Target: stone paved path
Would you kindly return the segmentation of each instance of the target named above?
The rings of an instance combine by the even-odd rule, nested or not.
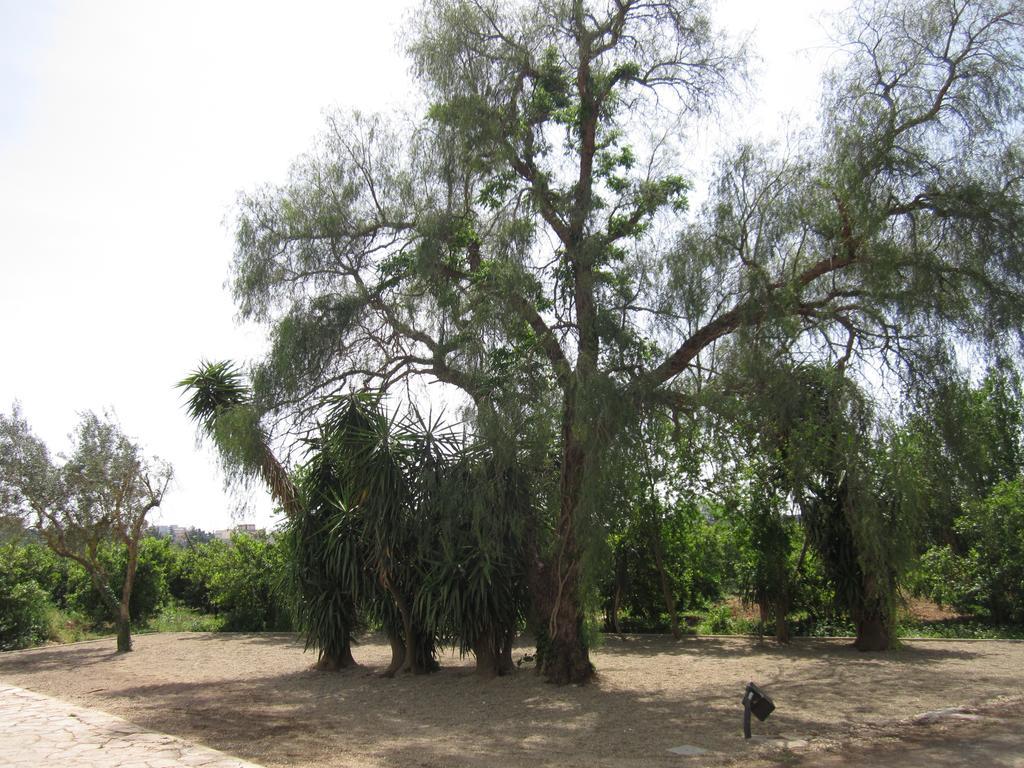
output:
[[[0,682],[0,766],[12,768],[62,767],[88,768],[261,768],[257,765],[170,735],[146,730],[120,718],[95,710],[84,708]]]

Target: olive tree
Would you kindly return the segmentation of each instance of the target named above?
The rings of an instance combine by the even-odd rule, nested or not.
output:
[[[232,285],[242,317],[270,325],[272,348],[254,372],[256,398],[262,408],[311,425],[328,394],[367,386],[386,389],[414,378],[444,382],[466,394],[485,418],[522,412],[524,399],[555,437],[557,480],[528,578],[539,640],[539,668],[553,682],[585,681],[593,673],[585,641],[584,537],[602,513],[592,498],[608,443],[646,407],[700,414],[699,391],[718,374],[721,355],[759,333],[819,363],[856,371],[863,362],[907,363],[924,340],[970,338],[1004,346],[1021,327],[1024,221],[1020,124],[1024,9],[1010,0],[913,0],[860,3],[839,20],[837,65],[825,81],[820,131],[787,147],[743,145],[722,159],[704,207],[690,215],[684,165],[690,125],[711,113],[743,67],[743,52],[729,45],[700,0],[427,0],[408,38],[413,68],[428,106],[419,119],[335,114],[318,144],[295,164],[288,180],[241,197]]]
[[[171,465],[158,459],[146,459],[139,445],[128,438],[114,420],[85,411],[73,435],[70,454],[61,462],[54,462],[45,444],[34,434],[16,406],[9,415],[0,416],[0,487],[4,488],[4,498],[32,520],[49,547],[57,554],[81,564],[117,627],[117,651],[132,651],[130,601],[139,558],[139,544],[146,527],[146,516],[161,504],[173,476]],[[126,567],[123,582],[110,572],[100,551],[107,544],[124,548]]]

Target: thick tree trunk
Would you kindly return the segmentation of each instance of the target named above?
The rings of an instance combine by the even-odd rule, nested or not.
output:
[[[622,590],[620,583],[616,582],[608,619],[608,625],[610,630],[617,634],[621,634],[621,629],[618,616],[621,608]]]
[[[322,653],[315,666],[317,670],[331,672],[358,666],[351,653],[351,640],[347,633],[341,644],[340,648],[331,653]]]
[[[552,564],[549,569],[545,593],[541,595],[542,616],[547,622],[545,635],[538,647],[539,669],[549,682],[560,684],[587,682],[593,675],[594,670],[583,635],[583,613],[579,594],[581,561],[576,534],[576,521],[583,490],[585,451],[573,430],[574,410],[569,405],[563,417],[563,443],[560,492],[560,508],[556,531],[556,546]]]
[[[433,635],[423,631],[423,626],[413,623],[413,638],[407,645],[412,648],[415,655],[413,671],[417,674],[433,673],[441,669],[436,657],[436,647]]]
[[[392,677],[397,671],[401,670],[416,674],[434,671],[439,667],[433,657],[433,644],[417,630],[409,602],[396,586],[386,571],[382,570],[380,574],[380,581],[390,594],[400,617],[401,625],[401,645],[404,650],[402,663],[395,669],[396,655],[396,643],[392,637],[392,662],[385,674]],[[390,628],[388,633],[395,633],[397,628]]]
[[[572,683],[581,684],[590,680],[595,670],[589,659],[588,650],[583,640],[583,618],[566,610],[559,620],[558,633],[548,639],[548,646],[544,653],[543,659],[542,672],[548,681],[560,685]]]
[[[435,645],[432,636],[424,632],[410,619],[410,626],[406,627],[404,615],[398,625],[385,627],[392,653],[392,659],[387,669],[382,673],[382,677],[392,677],[402,671],[418,674],[436,672],[440,667],[435,656]]]
[[[404,606],[399,608],[402,612],[403,634],[405,638],[405,646],[406,650],[405,659],[403,670],[414,674],[420,673],[421,669],[418,662],[418,654],[416,651],[416,637],[410,612]]]
[[[388,629],[388,639],[390,644],[392,655],[391,661],[388,667],[382,675],[385,677],[393,677],[405,665],[406,647],[401,632],[396,628],[393,627]]]
[[[132,650],[130,606],[131,596],[138,564],[138,531],[133,531],[134,535],[128,537],[127,546],[127,565],[125,578],[122,588],[121,600],[118,609],[117,632],[117,646],[118,652],[127,652]]]
[[[122,589],[121,601],[118,600],[106,574],[96,563],[81,559],[77,559],[86,569],[94,586],[109,614],[114,619],[117,636],[117,652],[130,652],[132,648],[129,605],[131,591],[130,586],[126,589]],[[133,571],[129,560],[129,572]]]
[[[513,632],[505,632],[488,626],[480,634],[473,643],[473,648],[476,659],[476,672],[480,677],[487,678],[511,674],[514,670],[511,651],[513,638]]]
[[[515,630],[508,630],[503,639],[499,663],[499,675],[506,675],[511,674],[516,670],[512,655],[512,649],[515,638]]]
[[[857,634],[854,645],[859,651],[884,651],[889,649],[891,641],[888,623],[882,611],[877,609],[864,612],[857,621]]]
[[[117,638],[117,652],[132,652],[131,624],[129,612],[127,604],[123,604],[120,608],[116,622]]]
[[[481,636],[473,645],[474,652],[476,659],[476,671],[477,675],[483,678],[489,678],[498,676],[499,672],[499,657],[492,645],[487,639]]]
[[[857,634],[854,645],[859,651],[884,651],[889,649],[891,641],[888,605],[884,599],[878,596],[880,592],[876,578],[870,575],[862,574],[862,583],[860,604],[851,612],[856,623]],[[890,590],[895,585],[889,583]]]

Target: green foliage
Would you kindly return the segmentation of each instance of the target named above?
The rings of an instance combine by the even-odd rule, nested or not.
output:
[[[995,623],[1024,624],[1024,479],[1000,482],[985,499],[969,504],[965,513],[954,522],[955,529],[966,550],[959,555],[948,545],[929,548],[921,557],[914,585],[918,593],[926,595],[940,604],[950,605],[965,613],[983,612]]]
[[[217,540],[187,548],[174,547],[168,539],[145,538],[141,541],[138,570],[130,606],[132,622],[146,631],[291,630],[289,596],[279,585],[288,566],[281,542],[240,536],[230,543]],[[0,621],[5,633],[3,643],[9,647],[26,647],[46,641],[71,642],[110,634],[113,617],[84,569],[32,541],[18,541],[0,545],[0,594],[10,601],[0,600],[6,613]],[[124,550],[107,546],[99,554],[100,563],[115,580],[125,568]]]
[[[716,602],[735,588],[735,567],[737,555],[730,532],[722,521],[708,518],[698,509],[698,515],[681,515],[677,513],[675,530],[680,521],[684,523],[685,541],[683,552],[676,556],[677,561],[685,563],[678,581],[681,599],[685,605],[700,608]],[[669,537],[670,552],[674,548]]]
[[[57,608],[53,606],[50,610],[48,618],[49,628],[47,640],[57,643],[71,643],[94,639],[112,635],[113,629],[110,624],[97,625],[88,617],[76,611]]]
[[[959,518],[956,523],[959,534],[967,544],[967,568],[972,577],[970,597],[985,608],[994,621],[1024,624],[1024,478],[997,484],[985,499],[975,504],[964,517]]]
[[[283,585],[287,567],[284,549],[280,542],[235,534],[229,546],[212,550],[216,558],[212,567],[209,588],[211,601],[218,614],[223,616],[225,631],[287,631],[292,629],[291,612],[287,592]]]
[[[210,586],[216,567],[226,561],[223,552],[227,545],[216,538],[208,542],[194,544],[183,549],[171,550],[175,553],[170,563],[167,574],[168,591],[173,598],[189,608],[204,614],[213,612],[215,608],[210,590]]]
[[[950,545],[931,546],[921,554],[916,567],[908,576],[908,585],[913,594],[926,597],[942,607],[948,606],[967,613],[978,606],[972,604],[971,594],[973,583],[970,565],[966,558],[957,556]]]
[[[206,614],[191,608],[173,602],[165,605],[160,612],[149,620],[146,625],[146,630],[152,632],[215,632],[223,629],[225,622],[224,617]]]
[[[698,631],[702,634],[728,634],[732,633],[734,622],[732,610],[728,605],[720,604],[709,609],[698,626]]]
[[[140,541],[138,563],[129,604],[129,613],[133,623],[144,623],[157,614],[170,597],[167,580],[169,568],[175,555],[169,541],[146,538]],[[112,621],[117,617],[111,614],[109,603],[98,592],[92,579],[80,565],[73,564],[70,568],[67,604],[70,609],[80,612],[91,618],[95,625]],[[99,552],[98,561],[114,585],[124,583],[127,566],[127,555],[123,547],[105,546]]]
[[[322,658],[339,661],[348,659],[352,633],[363,623],[356,610],[355,600],[374,592],[374,580],[366,570],[360,547],[360,526],[359,511],[342,501],[343,487],[332,459],[337,446],[332,432],[325,429],[320,442],[312,444],[311,457],[299,472],[298,486],[302,497],[302,515],[288,522],[283,540],[287,553],[288,573],[298,628],[305,633],[308,647],[315,647]]]
[[[268,324],[274,347],[256,370],[252,400],[231,405],[220,430],[210,429],[230,465],[263,474],[294,519],[282,475],[270,465],[259,418],[264,409],[315,435],[332,396],[364,389],[382,390],[419,377],[457,387],[473,402],[477,419],[505,420],[506,435],[527,424],[549,437],[535,553],[545,575],[534,594],[564,668],[551,679],[584,679],[590,672],[579,636],[604,545],[656,555],[660,590],[671,615],[682,583],[685,535],[670,534],[679,495],[649,477],[617,484],[628,504],[609,503],[610,446],[633,426],[670,411],[699,425],[719,418],[707,396],[726,398],[729,368],[752,351],[769,363],[768,377],[738,377],[761,441],[737,471],[759,474],[742,501],[747,593],[786,609],[797,568],[792,557],[799,534],[785,517],[799,508],[805,537],[836,597],[858,624],[891,617],[896,589],[913,549],[915,516],[925,497],[920,469],[925,443],[889,428],[852,386],[882,369],[933,379],[935,345],[983,343],[989,352],[1008,352],[1024,326],[1024,214],[1020,115],[1024,109],[1024,12],[1014,0],[864,2],[839,18],[841,54],[825,82],[820,130],[783,147],[744,144],[722,156],[703,209],[684,219],[689,182],[680,175],[680,117],[702,117],[725,92],[745,59],[713,28],[704,3],[477,2],[429,0],[415,19],[408,48],[427,109],[418,125],[376,116],[333,116],[315,150],[302,156],[284,183],[260,188],[240,200],[231,286],[242,317]],[[395,448],[380,442],[362,460],[370,472],[330,503],[374,524],[361,527],[362,565],[401,604],[414,598],[422,572],[410,510],[420,509]],[[717,457],[700,455],[692,465],[702,469]]]
[[[920,445],[920,469],[928,481],[926,502],[930,512],[924,530],[930,544],[937,546],[950,544],[958,551],[965,549],[953,522],[965,513],[969,505],[986,497],[999,482],[1013,480],[1024,470],[1024,451],[1022,426],[1022,404],[1019,379],[1015,370],[1003,363],[990,368],[979,384],[972,384],[964,374],[947,362],[943,362],[944,375],[917,395],[917,407],[905,429]]]
[[[736,485],[728,491],[732,533],[736,552],[735,573],[739,595],[746,602],[760,606],[766,619],[771,614],[783,621],[792,609],[791,601],[800,564],[794,543],[800,538],[799,522],[788,508],[788,491],[780,474],[777,456],[758,456],[754,454],[734,481]]]
[[[952,621],[928,622],[910,621],[897,624],[897,636],[903,638],[979,639],[1007,639],[1024,640],[1024,628],[1020,624],[1010,625],[1001,625],[980,621],[968,621],[954,620]]]
[[[43,642],[49,635],[49,617],[52,606],[45,591],[33,578],[33,568],[17,545],[9,543],[0,547],[0,651],[29,647]]]
[[[217,446],[222,465],[230,479],[243,481],[258,472],[264,441],[258,415],[251,405],[249,389],[240,370],[230,361],[208,362],[203,360],[197,369],[176,385],[189,395],[186,407],[187,414]]]
[[[426,523],[435,529],[425,558],[426,574],[415,602],[415,608],[427,626],[434,627],[444,639],[458,645],[463,653],[473,650],[481,641],[493,644],[492,652],[497,654],[502,643],[510,640],[526,616],[522,536],[523,521],[533,501],[527,480],[515,465],[507,466],[493,456],[467,450],[452,457],[443,465],[424,467],[431,476],[419,475],[421,510]]]
[[[186,408],[189,417],[201,425],[204,429],[211,430],[215,427],[217,416],[233,407],[248,402],[248,388],[245,384],[240,371],[229,361],[212,362],[202,361],[197,369],[178,383],[178,387],[186,390],[190,393]]]
[[[453,433],[414,416],[400,422],[385,416],[380,399],[365,394],[337,400],[310,444],[310,456],[298,474],[304,513],[290,522],[286,536],[298,618],[310,644],[331,660],[345,659],[351,633],[366,620],[382,624],[392,637],[415,649],[420,670],[432,667],[435,642],[454,643],[463,651],[487,649],[496,656],[503,644],[508,644],[523,615],[520,537],[521,516],[532,500],[514,465],[505,465]]]
[[[286,471],[277,460],[269,444],[269,438],[261,423],[262,413],[253,401],[250,389],[238,367],[230,361],[212,362],[203,361],[196,370],[176,384],[189,395],[187,411],[191,419],[198,425],[200,434],[214,443],[229,482],[245,485],[258,478],[265,482],[274,500],[291,516],[297,515],[297,492]]]
[[[737,634],[737,622],[729,605],[725,604],[717,604],[708,609],[697,626],[698,633],[704,635]]]
[[[1017,372],[1005,362],[990,368],[978,384],[973,384],[948,361],[946,379],[921,393],[918,407],[906,430],[920,446],[920,470],[928,480],[925,501],[929,511],[918,565],[909,584],[914,592],[966,613],[983,613],[996,622],[1023,621],[1020,559],[1023,554],[1020,482],[1024,462],[1020,384]]]
[[[790,622],[795,635],[817,634],[819,627],[849,626],[849,608],[836,594],[837,586],[829,577],[819,555],[812,549],[808,548],[801,567],[797,569],[790,610]],[[855,634],[851,631],[843,631],[843,635]]]
[[[59,556],[48,547],[35,541],[26,541],[10,542],[6,550],[7,556],[18,561],[20,570],[29,578],[43,588],[55,606],[62,609],[68,609],[73,580],[82,569],[77,564]]]
[[[737,560],[733,533],[727,521],[709,519],[703,510],[712,508],[707,499],[699,499],[696,504],[680,502],[675,508],[666,510],[658,530],[663,558],[677,611],[700,611],[717,602],[735,587]],[[657,564],[652,554],[651,529],[634,525],[609,537],[609,554],[604,567],[605,576],[599,586],[605,614],[604,630],[614,631],[611,612],[618,588],[618,627],[623,632],[662,632],[672,630],[671,617],[667,612]]]

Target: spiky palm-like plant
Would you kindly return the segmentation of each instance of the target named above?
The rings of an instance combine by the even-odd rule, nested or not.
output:
[[[384,674],[390,676],[399,671],[418,673],[437,670],[436,654],[437,636],[414,612],[414,602],[423,574],[423,549],[427,540],[414,512],[412,492],[407,478],[413,447],[404,426],[384,412],[379,395],[361,394],[341,398],[334,404],[321,426],[320,438],[315,447],[330,466],[336,486],[332,531],[337,547],[343,546],[339,536],[358,536],[358,550],[364,578],[361,605],[384,626],[392,646],[392,663]]]
[[[231,361],[208,362],[202,360],[199,367],[176,385],[190,395],[186,407],[189,416],[198,426],[204,436],[212,440],[219,451],[224,469],[232,479],[246,481],[259,477],[267,486],[273,497],[291,519],[298,516],[301,511],[296,488],[287,471],[274,454],[266,432],[259,423],[259,414],[252,404],[251,392],[238,366]]]
[[[340,496],[340,485],[333,466],[324,452],[317,450],[314,441],[310,459],[300,470],[297,485],[300,493],[302,513],[286,522],[284,539],[289,555],[291,581],[298,625],[305,631],[307,648],[314,647],[319,651],[318,668],[336,670],[355,665],[351,650],[353,632],[361,623],[356,601],[366,590],[359,544],[358,512]]]
[[[502,466],[488,452],[471,447],[455,455],[435,478],[426,477],[421,502],[422,516],[429,521],[434,533],[425,579],[416,599],[416,613],[464,653],[472,651],[476,658],[478,674],[485,676],[504,675],[513,671],[512,644],[520,622],[524,619],[526,602],[522,532],[523,516],[531,502],[527,484],[515,467]]]
[[[332,670],[353,665],[350,642],[363,614],[382,623],[392,644],[392,662],[385,674],[436,670],[436,648],[441,641],[457,644],[463,652],[474,651],[481,675],[511,672],[511,644],[523,613],[524,597],[519,521],[530,502],[529,486],[515,468],[501,465],[481,447],[467,445],[460,434],[415,416],[401,421],[384,413],[380,396],[363,393],[339,398],[330,406],[316,436],[310,439],[308,457],[294,481],[274,455],[239,368],[228,362],[204,363],[178,385],[189,391],[188,414],[219,449],[226,470],[241,479],[261,478],[287,513],[286,535],[298,622],[307,634],[307,645],[320,651],[319,667]]]
[[[363,394],[340,399],[330,411],[315,442],[301,484],[311,515],[319,508],[314,499],[326,499],[324,525],[329,534],[320,556],[330,560],[324,567],[340,576],[333,590],[357,595],[360,606],[385,626],[392,644],[393,662],[385,674],[435,670],[435,650],[438,643],[450,643],[476,655],[478,672],[488,676],[512,671],[511,644],[523,613],[524,597],[519,521],[530,500],[527,483],[514,467],[501,466],[487,450],[469,443],[459,433],[414,415],[400,421],[385,414],[379,397]],[[321,615],[317,622],[329,625],[325,606],[315,606]]]
[[[214,442],[228,476],[243,482],[258,478],[266,484],[272,496],[287,514],[285,537],[290,554],[291,578],[297,622],[307,633],[307,646],[316,647],[320,654],[317,667],[332,670],[355,665],[351,652],[351,635],[359,622],[350,581],[343,574],[347,562],[338,555],[350,543],[327,528],[333,524],[326,510],[331,507],[333,482],[327,465],[314,459],[305,471],[304,499],[287,471],[275,455],[253,405],[250,391],[238,366],[230,361],[204,362],[177,385],[189,393],[187,412],[205,436]]]

